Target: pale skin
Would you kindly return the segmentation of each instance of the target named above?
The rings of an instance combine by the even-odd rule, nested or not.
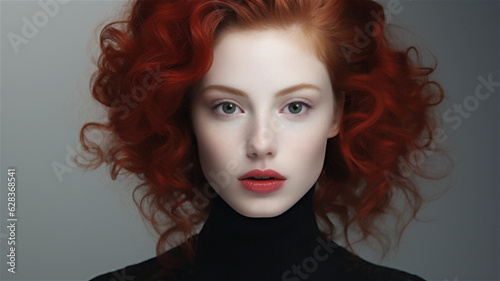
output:
[[[224,31],[216,41],[213,64],[208,72],[194,87],[191,105],[191,116],[199,153],[199,158],[204,175],[215,190],[234,210],[247,217],[273,217],[282,214],[296,203],[316,182],[322,170],[325,156],[327,140],[338,135],[341,111],[336,110],[331,81],[326,68],[316,55],[313,48],[304,44],[307,40],[300,30],[237,30]],[[255,169],[272,169],[287,178],[281,189],[269,193],[260,194],[242,188],[238,178],[247,172]]]

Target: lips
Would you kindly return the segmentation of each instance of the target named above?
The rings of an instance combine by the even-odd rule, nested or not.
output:
[[[283,185],[286,180],[287,179],[277,172],[273,170],[267,169],[269,170],[253,170],[248,172],[239,178],[238,178],[241,184],[244,188],[253,192],[260,193],[267,193],[275,191],[279,189]]]
[[[256,179],[269,178],[279,180],[285,180],[287,179],[277,172],[273,170],[267,169],[269,170],[253,170],[248,172],[239,178],[239,180],[250,179]]]

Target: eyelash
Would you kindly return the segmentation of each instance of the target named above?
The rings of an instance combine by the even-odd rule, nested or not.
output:
[[[303,99],[296,99],[286,104],[284,108],[286,108],[292,104],[296,104],[294,103],[300,104],[306,108],[302,110],[303,112],[296,114],[288,113],[291,115],[295,118],[296,117],[301,117],[307,114],[308,114],[309,110],[313,108],[313,107],[307,100]],[[237,107],[240,111],[244,111],[235,103],[227,100],[221,100],[223,101],[219,101],[215,104],[212,107],[213,112],[218,115],[225,117],[229,117],[234,114],[229,114],[223,113],[221,108],[220,110],[221,112],[218,113],[216,112],[222,105],[227,104],[232,104]]]

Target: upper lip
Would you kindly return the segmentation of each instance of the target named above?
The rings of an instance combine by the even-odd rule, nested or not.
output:
[[[269,169],[264,170],[260,170],[254,169],[256,170],[252,170],[246,173],[238,179],[241,180],[256,177],[268,177],[280,180],[285,180],[286,178],[284,177],[279,173],[273,170]]]

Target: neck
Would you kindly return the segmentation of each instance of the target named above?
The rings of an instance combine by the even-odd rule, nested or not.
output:
[[[247,277],[254,276],[261,280],[263,276],[270,277],[266,280],[280,280],[284,271],[290,269],[293,265],[302,263],[302,259],[310,255],[317,244],[317,239],[320,234],[312,206],[312,198],[314,191],[313,186],[297,203],[284,213],[278,216],[270,218],[249,218],[238,213],[219,197],[215,197],[210,215],[198,237],[198,244],[196,252],[198,272],[204,276],[220,280],[241,279],[241,274],[246,274]]]

